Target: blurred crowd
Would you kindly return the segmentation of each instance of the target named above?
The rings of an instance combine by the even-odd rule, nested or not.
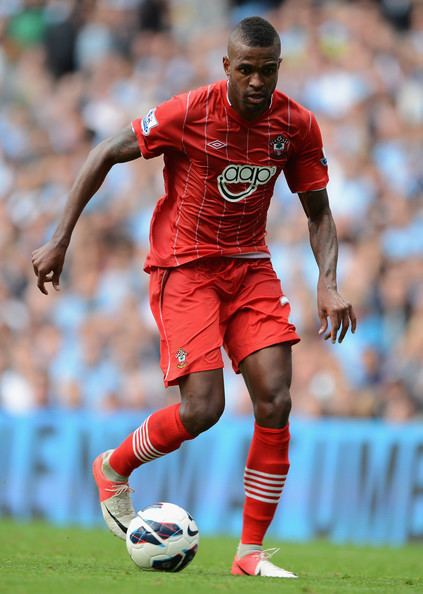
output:
[[[212,3],[219,8],[206,31],[196,24],[195,12],[201,2],[153,0],[42,1],[9,0],[0,4],[0,410],[18,414],[42,408],[105,411],[159,407],[178,398],[175,387],[164,391],[159,363],[159,337],[148,305],[148,276],[141,270],[147,249],[150,217],[162,188],[162,159],[116,165],[78,223],[70,246],[59,293],[50,288],[47,298],[37,290],[30,253],[50,237],[74,179],[91,147],[173,94],[220,79],[228,29],[238,19],[253,13],[268,17],[281,34],[283,53],[279,88],[315,112],[323,132],[330,176],[329,194],[340,241],[339,289],[354,305],[359,320],[356,335],[348,335],[342,345],[331,345],[319,339],[316,300],[317,268],[309,245],[307,223],[297,196],[291,195],[283,179],[278,184],[269,214],[268,239],[275,267],[292,305],[292,318],[303,340],[294,350],[293,410],[297,415],[373,417],[399,422],[423,416],[423,170],[423,6],[421,2],[309,1]],[[250,414],[251,406],[243,381],[225,366],[227,408],[235,414]]]

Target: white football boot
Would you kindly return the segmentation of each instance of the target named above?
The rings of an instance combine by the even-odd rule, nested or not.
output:
[[[273,564],[269,560],[273,555],[279,551],[278,547],[271,549],[254,551],[242,557],[235,557],[232,567],[231,574],[234,575],[244,575],[281,578],[299,578],[296,574],[283,569]]]
[[[113,481],[108,479],[105,475],[103,469],[103,462],[109,458],[113,450],[109,450],[99,455],[94,461],[92,467],[94,479],[98,487],[101,510],[105,521],[109,529],[118,537],[125,540],[128,526],[130,522],[136,515],[131,499],[130,494],[134,491],[129,486],[128,481]]]

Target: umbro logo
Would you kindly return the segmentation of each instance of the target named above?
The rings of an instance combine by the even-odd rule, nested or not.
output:
[[[207,144],[209,146],[217,150],[218,150],[225,147],[226,145],[226,143],[224,143],[219,140],[215,140]]]

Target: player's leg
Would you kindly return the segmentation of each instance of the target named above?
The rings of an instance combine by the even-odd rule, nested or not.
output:
[[[225,344],[236,372],[241,371],[253,402],[255,419],[254,432],[245,469],[244,481],[246,498],[244,507],[242,536],[232,573],[254,574],[260,570],[262,575],[274,575],[280,577],[296,577],[278,568],[262,557],[262,544],[265,533],[274,515],[285,481],[289,466],[288,456],[289,434],[288,420],[291,404],[289,389],[291,382],[291,345],[299,341],[295,328],[289,321],[290,307],[288,299],[283,295],[280,283],[269,260],[261,260],[243,264],[247,271],[229,312],[230,320],[225,336]]]
[[[143,464],[176,450],[184,441],[192,439],[215,424],[222,414],[224,407],[224,397],[223,374],[220,369],[189,374],[180,378],[179,383],[181,402],[164,408],[153,413],[112,452],[107,467],[111,468],[110,476],[116,479],[127,479],[134,470]]]
[[[196,436],[210,428],[218,421],[224,410],[225,402],[223,375],[223,369],[214,370],[194,373],[182,377],[179,382],[181,397],[180,414],[183,425],[192,436]]]
[[[212,426],[218,420],[224,409],[223,371],[219,369],[195,373],[182,377],[180,383],[181,403],[169,406],[153,413],[114,450],[110,450],[98,456],[93,464],[93,473],[99,490],[102,513],[106,523],[113,533],[124,540],[128,523],[135,515],[130,496],[131,490],[128,484],[128,478],[135,469],[144,464],[178,449],[184,441],[192,439]]]
[[[231,573],[238,574],[246,573],[256,575],[290,578],[297,576],[276,566],[268,560],[268,553],[262,549],[264,536],[274,516],[285,482],[289,468],[288,450],[290,437],[288,420],[291,407],[290,389],[291,379],[291,346],[287,344],[278,344],[258,351],[250,355],[239,365],[252,399],[255,419],[254,432],[247,459],[244,475],[245,501],[243,513],[243,524],[241,540]]]
[[[252,400],[255,420],[253,436],[245,468],[244,483],[246,495],[241,543],[261,545],[277,507],[289,469],[288,449],[290,437],[288,420],[291,407],[290,389],[291,379],[291,346],[287,344],[279,344],[258,351],[250,355],[241,363],[240,367]]]
[[[97,457],[93,465],[94,476],[99,490],[102,513],[109,528],[121,538],[125,538],[126,527],[134,514],[127,477],[138,467],[179,448],[183,441],[191,439],[214,424],[224,409],[223,366],[220,350],[222,342],[218,316],[220,304],[210,286],[204,286],[194,266],[170,271],[157,269],[151,280],[151,305],[160,331],[161,341],[161,363],[166,385],[179,384],[181,395],[181,403],[175,404],[153,413],[114,450],[110,450]]]

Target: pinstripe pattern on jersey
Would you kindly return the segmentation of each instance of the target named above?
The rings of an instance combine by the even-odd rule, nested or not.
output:
[[[204,148],[206,161],[206,165],[204,177],[204,187],[201,205],[199,209],[198,214],[195,235],[195,248],[197,252],[197,257],[199,257],[199,242],[198,233],[201,217],[202,211],[206,200],[207,192],[207,185],[209,170],[208,140],[208,133],[207,126],[208,128],[209,108],[209,100],[211,84],[207,88],[207,93],[205,111],[204,136]]]

